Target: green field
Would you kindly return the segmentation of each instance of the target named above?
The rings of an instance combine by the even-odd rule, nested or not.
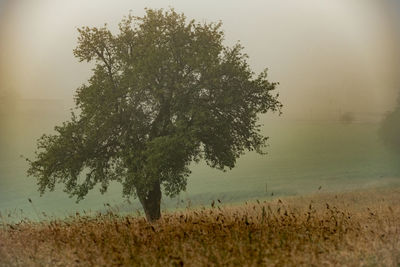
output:
[[[226,203],[241,202],[256,198],[268,198],[284,195],[300,195],[316,192],[339,191],[378,186],[388,186],[400,183],[400,158],[388,151],[383,145],[378,136],[379,123],[361,123],[345,124],[329,121],[296,121],[276,117],[272,119],[264,119],[263,133],[270,137],[267,156],[263,156],[253,153],[248,153],[238,160],[236,168],[225,173],[209,168],[203,163],[193,164],[191,176],[188,181],[188,189],[175,199],[165,199],[162,205],[163,210],[195,205],[209,204],[213,200],[219,199]],[[83,210],[94,211],[105,208],[104,203],[119,207],[121,211],[130,212],[140,207],[133,199],[131,204],[127,204],[121,196],[121,186],[113,183],[107,193],[103,195],[96,191],[89,194],[85,200],[77,204],[64,193],[61,187],[55,191],[40,197],[34,179],[26,177],[27,164],[19,155],[32,156],[35,146],[35,141],[42,132],[50,132],[53,126],[63,120],[63,114],[53,114],[46,117],[28,116],[19,119],[18,123],[9,122],[10,128],[1,130],[0,175],[0,213],[5,214],[12,213],[14,218],[19,219],[26,216],[32,219],[43,218],[42,212],[55,216],[63,216]],[[32,198],[33,205],[27,201]]]

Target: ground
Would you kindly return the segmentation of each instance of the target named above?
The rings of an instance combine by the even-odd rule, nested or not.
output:
[[[269,200],[256,200],[240,205],[225,205],[216,201],[210,206],[165,213],[159,222],[152,224],[147,223],[144,218],[135,216],[122,216],[111,212],[93,217],[80,214],[61,220],[50,219],[39,223],[26,221],[16,224],[8,224],[4,218],[0,222],[0,266],[102,266],[106,265],[141,266],[255,266],[263,265],[274,266],[288,265],[293,266],[303,265],[310,266],[400,266],[400,187],[391,188],[380,188],[338,193],[325,193]]]

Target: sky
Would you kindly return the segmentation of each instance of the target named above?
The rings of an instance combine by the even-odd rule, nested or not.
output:
[[[182,12],[190,19],[209,22],[222,21],[225,34],[225,45],[232,45],[239,41],[245,48],[251,66],[256,73],[268,68],[271,81],[281,82],[278,88],[284,106],[283,113],[288,115],[311,114],[322,116],[340,112],[371,113],[384,113],[393,108],[399,88],[400,52],[400,4],[395,0],[258,0],[247,1],[225,0],[214,1],[208,0],[199,1],[123,0],[72,0],[68,1],[54,0],[16,0],[10,1],[0,0],[0,96],[11,93],[22,98],[59,99],[68,107],[72,107],[74,91],[91,76],[91,66],[86,63],[79,63],[72,53],[77,41],[77,26],[101,26],[106,22],[115,33],[119,21],[130,12],[134,15],[144,15],[144,7],[155,8],[173,7],[178,12]]]

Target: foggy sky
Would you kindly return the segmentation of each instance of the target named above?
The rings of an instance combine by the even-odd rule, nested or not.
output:
[[[218,0],[189,1],[185,0],[169,1],[154,0],[150,1],[97,1],[26,0],[0,1],[0,96],[9,90],[24,98],[53,98],[62,99],[68,107],[72,107],[74,90],[90,77],[91,66],[74,58],[72,52],[78,36],[76,28],[83,26],[101,26],[106,22],[112,30],[116,30],[118,22],[131,11],[133,15],[144,15],[144,7],[157,8],[174,7],[177,12],[182,12],[190,19],[209,22],[222,20],[226,37],[225,44],[231,45],[240,40],[250,58],[250,65],[257,72],[269,67],[270,80],[280,82],[279,90],[284,108],[284,114],[326,114],[338,111],[381,113],[389,110],[394,106],[396,92],[400,89],[399,77],[400,63],[400,7],[396,0],[334,0],[330,1],[314,0],[284,0],[244,1]]]

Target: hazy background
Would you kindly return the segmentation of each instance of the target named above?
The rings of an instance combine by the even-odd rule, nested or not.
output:
[[[212,187],[216,194],[223,192],[237,192],[230,195],[239,196],[238,189],[245,187],[250,192],[260,191],[268,179],[274,181],[270,187],[275,191],[300,193],[293,189],[300,184],[312,186],[342,178],[336,185],[351,184],[350,179],[361,179],[355,185],[371,183],[380,177],[391,179],[400,176],[397,158],[385,151],[376,133],[384,113],[392,109],[400,88],[400,4],[395,0],[291,0],[235,1],[231,0],[175,1],[100,1],[22,0],[0,1],[0,210],[25,207],[27,197],[37,198],[43,209],[51,204],[57,206],[73,203],[60,191],[39,199],[33,179],[26,178],[26,164],[18,155],[32,156],[37,138],[43,133],[52,131],[53,127],[68,118],[75,90],[91,76],[91,65],[77,62],[72,53],[77,41],[77,26],[101,26],[106,22],[114,31],[123,16],[129,14],[144,15],[144,8],[174,8],[188,17],[201,21],[222,21],[226,36],[225,44],[231,45],[240,40],[250,58],[250,65],[257,72],[269,67],[270,81],[280,81],[279,91],[284,108],[282,117],[263,117],[265,135],[271,135],[270,155],[266,158],[250,154],[244,158],[233,172],[224,174],[195,165],[188,192],[207,195]],[[338,124],[339,117],[346,112],[353,112],[356,123],[351,125]],[[101,201],[121,201],[120,190],[117,185]],[[96,208],[97,194],[78,207]],[[242,197],[258,195],[246,192]]]
[[[250,57],[251,64],[257,72],[266,67],[270,68],[270,78],[281,83],[280,90],[287,115],[313,112],[323,114],[339,109],[360,112],[386,112],[393,104],[393,96],[399,84],[400,55],[399,48],[400,6],[396,0],[336,0],[332,1],[312,0],[226,1],[153,1],[70,1],[50,0],[24,1],[20,0],[6,1],[2,0],[0,6],[0,90],[17,94],[23,98],[41,98],[62,99],[66,107],[70,107],[75,89],[88,79],[90,72],[90,67],[83,63],[79,64],[72,54],[77,38],[76,28],[84,25],[93,26],[101,26],[107,22],[114,30],[123,16],[128,14],[129,10],[136,15],[143,15],[145,7],[164,8],[173,7],[179,12],[183,12],[190,18],[202,21],[223,21],[226,35],[226,44],[232,44],[240,40]]]

